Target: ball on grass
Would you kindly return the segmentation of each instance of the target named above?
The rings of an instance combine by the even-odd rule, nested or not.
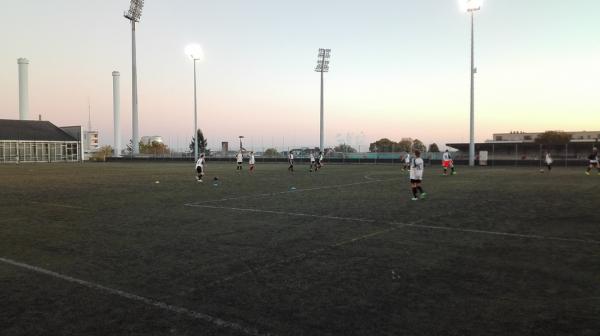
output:
[[[156,182],[155,180],[155,184],[159,184],[161,182],[157,180]]]

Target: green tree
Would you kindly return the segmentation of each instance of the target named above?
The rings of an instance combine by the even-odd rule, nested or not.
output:
[[[409,140],[401,140],[401,141],[397,143],[397,152],[411,152],[413,148],[413,142]]]
[[[279,157],[280,155],[280,154],[276,149],[272,148],[269,148],[265,150],[264,155],[266,157]]]
[[[352,153],[356,153],[357,151],[356,149],[349,145],[345,144],[341,144],[337,146],[334,149],[335,152]]]
[[[157,155],[161,154],[166,154],[170,153],[170,148],[169,150],[168,146],[161,142],[157,142],[155,141],[150,144],[146,144],[140,143],[140,153],[143,154],[152,154]]]
[[[100,161],[104,162],[106,161],[106,157],[111,156],[113,152],[113,148],[112,147],[107,145],[108,146],[103,146],[93,153],[90,159],[90,160],[95,161]]]
[[[433,143],[429,145],[429,150],[427,151],[434,153],[439,153],[440,151],[437,144],[435,143]]]
[[[414,141],[413,139],[412,146],[413,150],[418,150],[423,153],[426,152],[427,148],[423,142],[417,139],[415,139]]]
[[[205,138],[201,129],[197,129],[198,146],[198,152],[201,153],[207,153],[207,139]],[[190,142],[189,148],[191,152],[194,152],[195,148],[195,137],[192,137],[191,144]]]
[[[546,145],[564,145],[569,143],[572,137],[572,135],[568,133],[557,131],[546,131],[536,137],[535,142],[539,144]]]
[[[369,149],[370,152],[387,152],[398,151],[397,149],[398,145],[397,143],[387,138],[382,138],[382,139],[375,141],[376,142],[370,144]]]

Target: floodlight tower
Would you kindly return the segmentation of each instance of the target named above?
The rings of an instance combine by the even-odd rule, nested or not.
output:
[[[469,155],[469,166],[475,166],[475,151],[474,128],[474,85],[475,75],[477,71],[474,62],[474,16],[475,12],[481,10],[481,4],[482,0],[462,0],[462,5],[463,9],[467,11],[470,15],[471,19],[471,56],[470,79],[470,132]]]
[[[324,73],[329,71],[329,61],[330,57],[331,49],[327,49],[319,48],[318,59],[317,65],[315,69],[316,72],[320,72],[321,76],[320,106],[320,151],[324,153]]]
[[[194,80],[194,145],[194,153],[195,161],[197,161],[199,156],[198,131],[197,118],[197,74],[196,67],[197,61],[201,60],[203,56],[203,52],[201,46],[197,44],[191,44],[185,47],[185,53],[193,60]]]
[[[132,28],[132,148],[133,154],[139,154],[139,149],[138,106],[137,83],[136,47],[135,29],[136,23],[140,20],[144,3],[144,0],[131,0],[130,6],[129,10],[124,12],[124,17],[129,20],[130,20]]]

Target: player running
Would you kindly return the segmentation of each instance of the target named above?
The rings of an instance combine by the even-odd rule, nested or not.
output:
[[[310,170],[308,171],[313,172],[313,169],[316,169],[315,164],[315,157],[313,152],[311,152],[310,155]]]
[[[255,167],[255,158],[254,153],[255,152],[251,151],[249,157],[249,173],[252,174],[253,174]]]
[[[205,161],[204,154],[201,154],[198,160],[197,161],[195,166],[197,174],[197,181],[199,182],[203,182],[202,177],[203,179],[204,173],[204,169]]]
[[[443,154],[442,162],[443,170],[443,175],[447,177],[447,171],[450,166],[451,169],[451,173],[452,175],[456,175],[455,166],[454,168],[453,161],[449,152],[447,148],[446,150]]]
[[[316,171],[322,168],[323,164],[323,151],[319,152],[319,156],[318,156],[316,165],[315,170]]]
[[[595,167],[598,172],[599,177],[600,175],[600,167],[598,153],[598,149],[594,146],[592,153],[588,156],[589,161],[589,165],[586,172],[586,175],[590,175],[590,171]]]
[[[236,156],[237,165],[236,169],[237,171],[241,171],[242,169],[243,159],[243,155],[241,151],[240,150]]]
[[[552,169],[553,160],[551,156],[550,152],[546,152],[545,159],[545,163],[549,173]]]
[[[418,192],[421,192],[420,199],[424,199],[427,195],[423,190],[421,184],[423,178],[424,166],[424,162],[420,155],[421,154],[419,150],[415,150],[414,155],[416,156],[410,160],[410,179],[413,196],[412,201],[419,201]]]
[[[288,171],[293,172],[294,170],[294,156],[292,152],[289,152],[288,157],[289,164]]]

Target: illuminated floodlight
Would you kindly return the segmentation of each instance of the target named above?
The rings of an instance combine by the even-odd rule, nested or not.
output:
[[[190,44],[185,47],[185,54],[193,60],[202,60],[204,57],[203,49],[202,48],[199,44]]]
[[[331,49],[326,49],[322,48],[320,49],[319,49],[317,65],[315,68],[316,73],[317,72],[328,72],[329,70],[329,60],[331,53]]]
[[[459,4],[462,11],[469,12],[473,12],[481,9],[481,7],[483,0],[459,0]]]
[[[131,0],[130,7],[128,11],[125,11],[124,16],[128,19],[132,21],[139,22],[141,17],[143,7],[144,3],[144,0]]]

